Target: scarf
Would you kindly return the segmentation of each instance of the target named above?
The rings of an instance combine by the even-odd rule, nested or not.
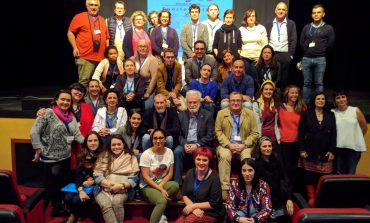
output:
[[[118,157],[114,158],[113,159],[112,155],[107,151],[101,154],[95,164],[94,172],[94,176],[103,176],[107,179],[109,175],[114,174],[129,176],[133,176],[135,175],[139,172],[139,168],[137,160],[135,156],[133,156],[128,153],[122,152]],[[108,162],[109,158],[111,159],[111,164],[109,168],[108,166]]]
[[[68,111],[65,112],[60,109],[60,107],[56,105],[53,105],[52,108],[53,111],[62,122],[66,124],[66,126],[71,122],[73,118],[72,116],[72,112]]]
[[[163,116],[160,126],[160,129],[166,130],[166,123],[168,114],[167,109],[166,109]],[[157,112],[155,111],[153,114],[153,128],[155,129],[159,128],[158,127]]]

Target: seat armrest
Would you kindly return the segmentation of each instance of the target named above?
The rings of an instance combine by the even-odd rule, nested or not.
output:
[[[35,206],[42,200],[46,197],[46,189],[41,189],[32,194],[29,198],[25,203],[22,208],[24,213],[32,211]]]
[[[309,206],[307,202],[300,193],[293,193],[293,195],[292,197],[294,204],[295,202],[300,209],[306,208],[309,208]]]

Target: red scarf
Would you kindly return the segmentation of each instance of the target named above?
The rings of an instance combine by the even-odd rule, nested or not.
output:
[[[52,108],[53,112],[57,115],[59,119],[65,123],[67,126],[72,120],[72,112],[68,111],[64,112],[59,106],[55,105],[53,105]]]

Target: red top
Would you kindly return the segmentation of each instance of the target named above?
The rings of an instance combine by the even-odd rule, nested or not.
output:
[[[74,16],[70,24],[69,29],[75,35],[76,39],[76,44],[78,49],[80,53],[80,57],[84,59],[98,62],[104,59],[104,53],[106,46],[106,41],[109,37],[107,26],[104,18],[98,15],[98,20],[96,20],[96,17],[88,16],[88,12],[83,12]],[[94,50],[93,43],[92,39],[96,40],[100,40],[100,48],[96,51]]]
[[[298,128],[301,116],[302,115],[295,112],[288,112],[285,107],[279,106],[278,119],[280,133],[281,137],[280,141],[283,142],[294,142],[298,141]]]

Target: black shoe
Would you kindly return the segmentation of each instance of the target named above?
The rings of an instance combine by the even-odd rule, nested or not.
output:
[[[53,208],[51,212],[51,216],[54,217],[68,217],[70,216],[70,212],[66,210],[62,209],[55,209]]]

